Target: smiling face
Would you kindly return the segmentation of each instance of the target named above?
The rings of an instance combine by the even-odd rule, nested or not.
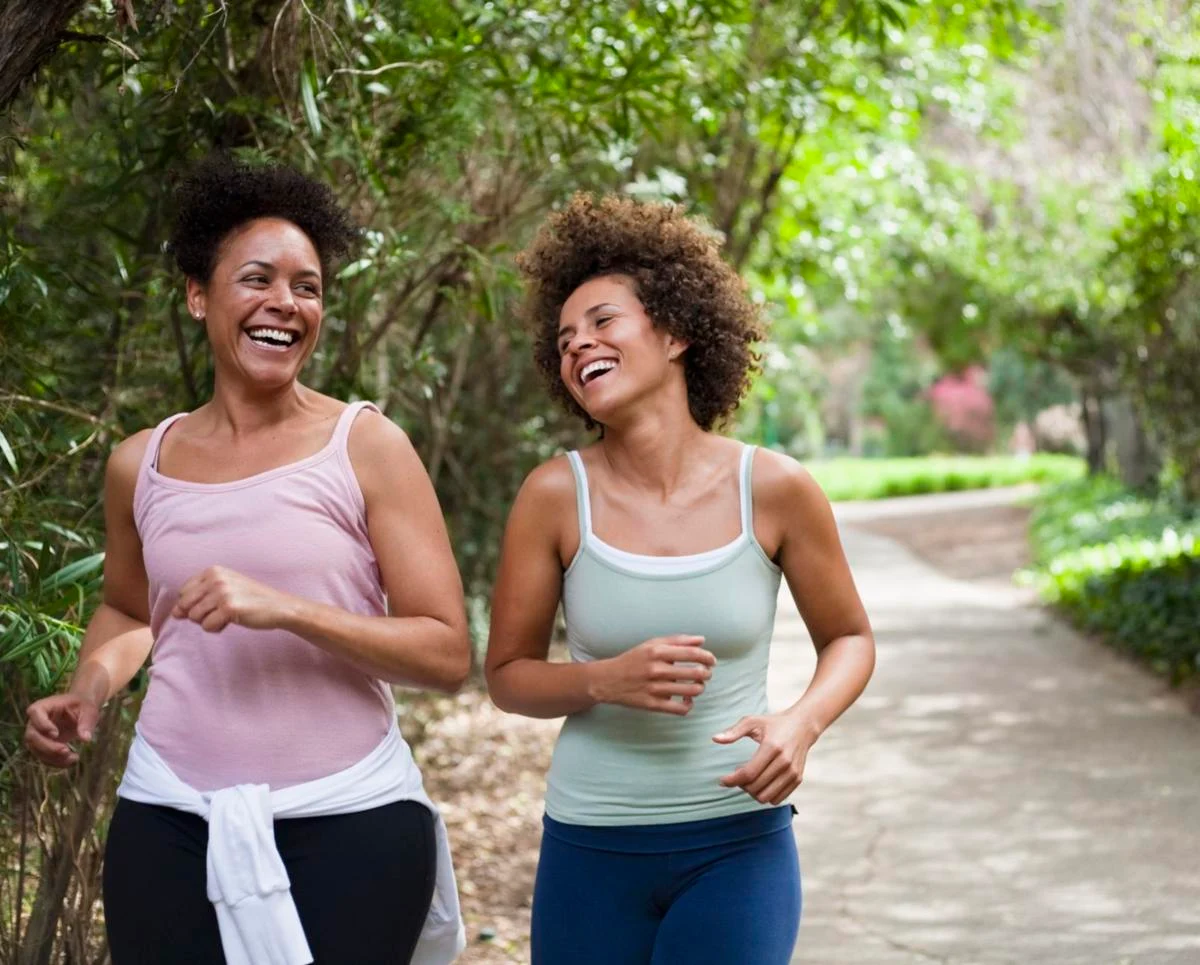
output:
[[[188,278],[188,307],[193,315],[204,319],[219,376],[238,379],[258,388],[276,388],[292,383],[315,348],[324,308],[320,257],[308,236],[292,222],[276,218],[259,218],[238,227],[222,241],[214,268],[207,284]]]
[[[617,412],[676,378],[683,378],[682,366],[676,364],[686,346],[664,330],[656,328],[636,294],[631,279],[618,274],[592,278],[576,288],[561,308],[558,335],[561,380],[581,407],[598,423],[609,425]]]

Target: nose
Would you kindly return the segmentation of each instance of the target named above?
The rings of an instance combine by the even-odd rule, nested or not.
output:
[[[581,332],[572,338],[568,346],[568,350],[577,353],[595,346],[596,341],[592,334],[587,332]]]
[[[290,317],[296,313],[297,307],[291,287],[287,283],[272,287],[270,303],[267,307],[267,311],[287,317]]]

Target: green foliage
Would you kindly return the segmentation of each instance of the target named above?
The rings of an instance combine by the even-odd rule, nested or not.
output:
[[[1050,483],[1079,478],[1086,469],[1080,460],[1070,456],[1038,454],[1028,458],[1016,457],[935,456],[922,458],[870,459],[838,459],[809,463],[808,468],[831,500],[865,500],[930,493],[1009,486],[1024,483]]]
[[[1027,576],[1046,601],[1060,607],[1075,624],[1147,662],[1155,670],[1177,681],[1200,671],[1200,519],[1191,508],[1135,495],[1108,478],[1072,483],[1046,492],[1039,501],[1030,525],[1036,566]]]

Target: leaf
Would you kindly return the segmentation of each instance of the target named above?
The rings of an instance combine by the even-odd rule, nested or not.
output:
[[[337,275],[338,280],[342,280],[354,277],[373,265],[373,259],[369,258],[361,258],[345,266]]]
[[[16,473],[18,468],[14,452],[4,434],[0,431],[0,453],[2,453],[13,472]]]
[[[309,60],[301,73],[300,80],[302,106],[308,126],[314,135],[319,137],[322,132],[322,124],[320,114],[317,107],[315,95],[317,83],[314,63]]]
[[[42,591],[50,591],[62,588],[79,580],[93,576],[102,567],[105,554],[100,552],[75,561],[52,574],[41,585]]]

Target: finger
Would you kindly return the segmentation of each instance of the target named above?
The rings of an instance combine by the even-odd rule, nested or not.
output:
[[[230,623],[230,615],[221,607],[217,607],[212,611],[200,622],[203,629],[208,632],[213,633],[218,632],[223,629]]]
[[[675,716],[685,716],[689,713],[693,706],[690,701],[679,701],[667,699],[655,700],[646,705],[646,709]]]
[[[70,753],[70,748],[64,743],[50,738],[30,726],[25,733],[25,745],[35,756],[44,761],[49,761]]]
[[[697,635],[685,634],[675,634],[657,638],[658,642],[672,646],[677,646],[694,647],[704,643],[705,637]]]
[[[779,781],[764,793],[762,800],[773,805],[779,805],[786,801],[799,786],[802,782],[802,778],[798,778],[790,774],[785,774]]]
[[[649,687],[649,691],[653,696],[668,697],[687,697],[694,698],[700,695],[705,689],[704,684],[684,681],[667,681],[653,684]]]
[[[748,736],[757,740],[756,734],[761,724],[761,718],[754,716],[749,716],[741,719],[731,727],[713,736],[714,741],[720,743],[732,743]]]
[[[77,715],[77,731],[80,738],[86,741],[91,741],[94,733],[94,729],[99,717],[99,709],[93,704],[89,702],[82,702]]]
[[[671,663],[698,663],[708,667],[715,666],[717,660],[713,653],[698,646],[691,647],[685,646],[673,645],[671,646],[663,647],[659,654],[661,660]]]
[[[180,590],[176,608],[177,608],[181,617],[193,606],[208,593],[212,582],[215,568],[211,567],[198,573],[184,583]]]
[[[197,623],[202,623],[213,612],[219,608],[220,602],[216,595],[208,594],[203,597],[196,602],[187,610],[185,615],[187,619]]]
[[[780,754],[770,761],[757,778],[745,786],[744,790],[751,795],[763,801],[762,793],[778,781],[788,773],[788,760]]]
[[[712,676],[712,670],[707,667],[699,666],[687,666],[675,663],[667,663],[658,671],[661,675],[666,676],[673,680],[683,681],[708,682]]]
[[[723,778],[721,782],[729,786],[747,786],[756,780],[775,757],[776,751],[760,746],[749,762],[736,770],[728,779]]]
[[[30,705],[27,709],[27,719],[30,725],[40,732],[52,737],[58,737],[58,730],[44,706],[40,701]]]

